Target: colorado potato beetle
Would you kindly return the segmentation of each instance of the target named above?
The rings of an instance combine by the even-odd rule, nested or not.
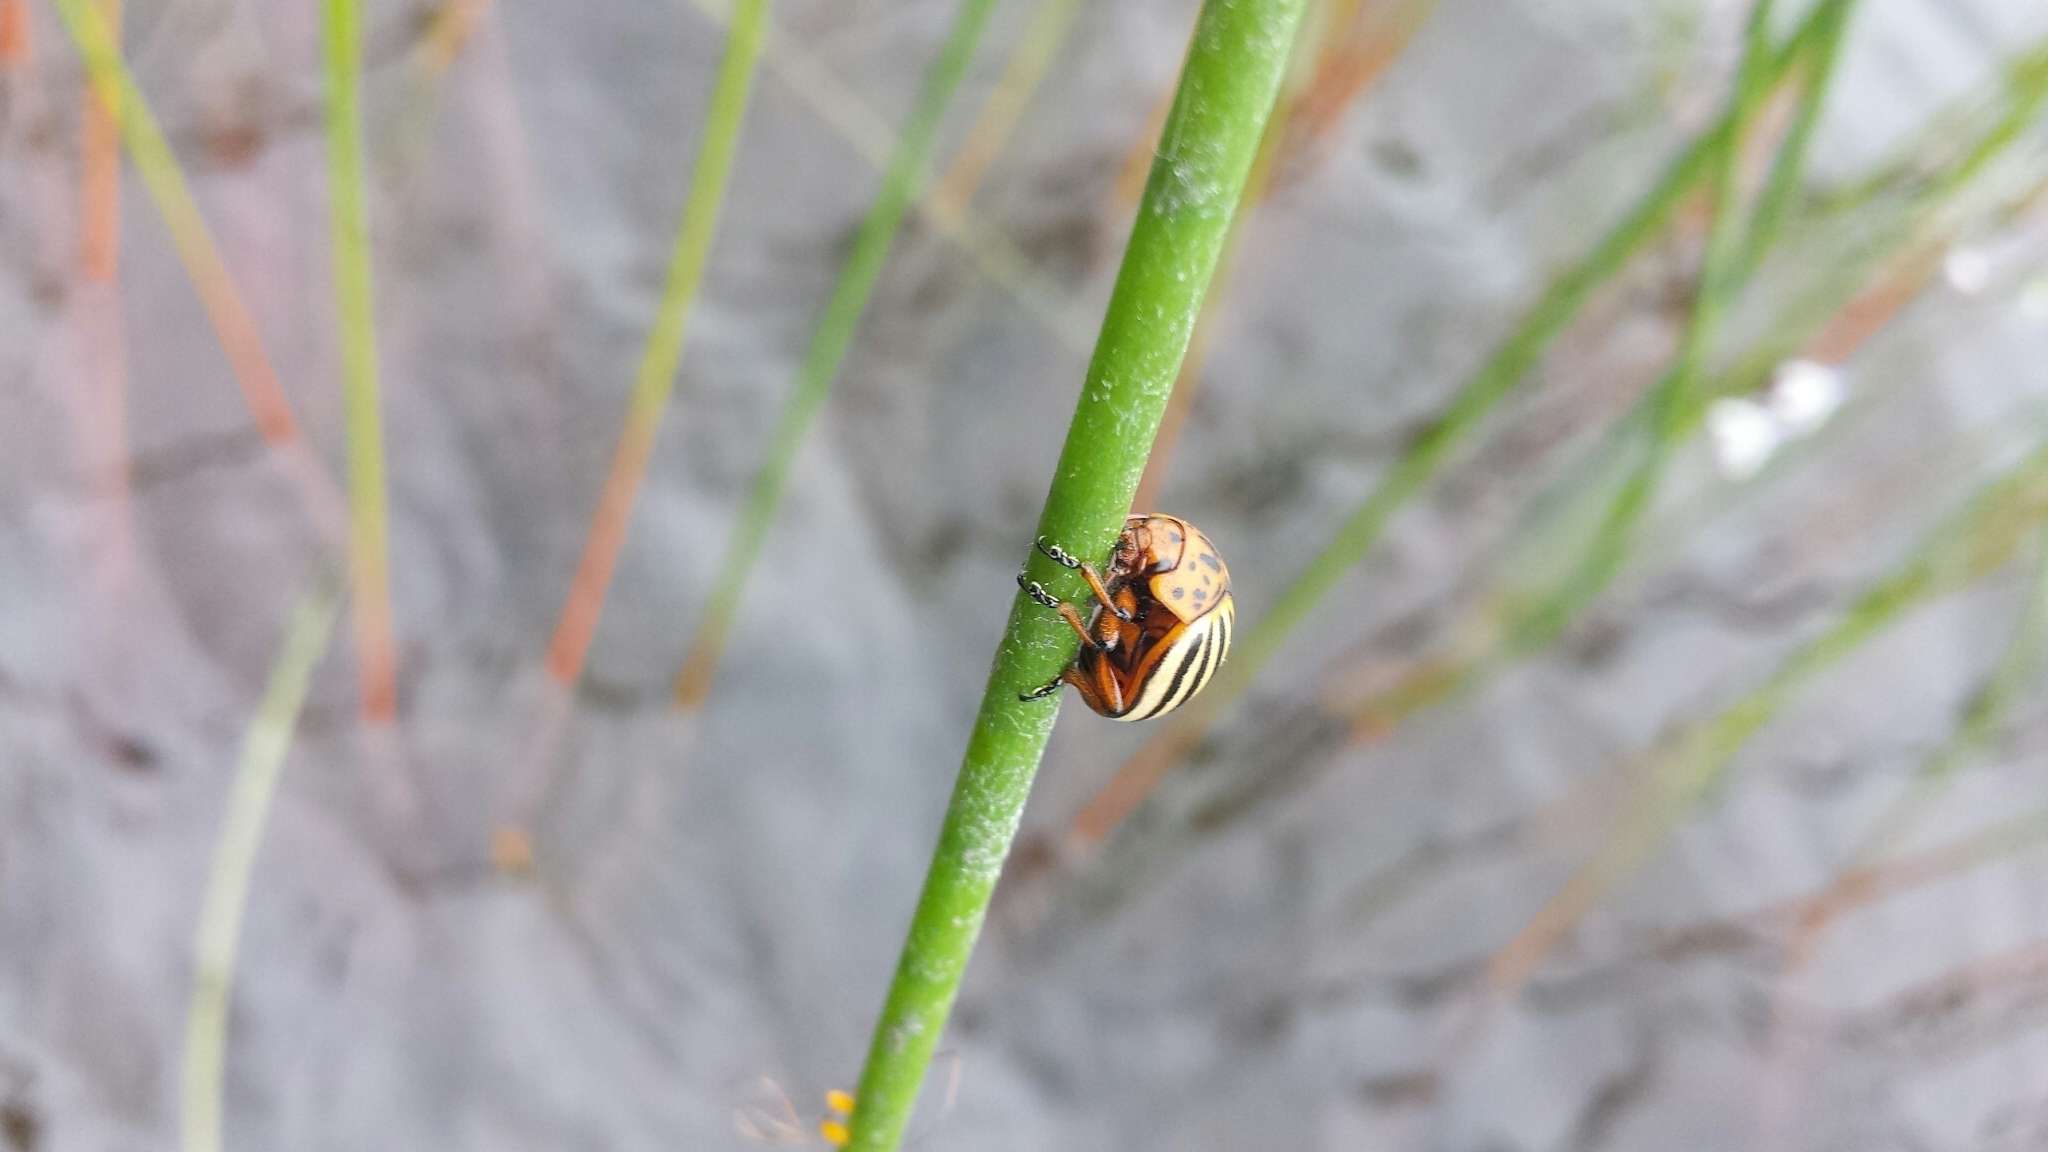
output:
[[[1059,678],[1021,698],[1036,699],[1058,691],[1062,683],[1072,684],[1092,711],[1118,721],[1136,721],[1160,716],[1188,702],[1210,681],[1227,655],[1234,626],[1234,604],[1227,570],[1207,535],[1178,517],[1156,514],[1129,515],[1104,574],[1041,538],[1037,546],[1049,559],[1082,573],[1098,603],[1088,621],[1074,605],[1061,601],[1021,573],[1017,580],[1034,601],[1061,614],[1081,639],[1079,654]]]

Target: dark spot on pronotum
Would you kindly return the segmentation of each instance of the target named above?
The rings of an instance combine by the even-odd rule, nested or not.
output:
[[[1172,589],[1171,596],[1176,600],[1182,599],[1185,591],[1184,587],[1176,587]]]
[[[1176,530],[1168,530],[1167,537],[1170,543],[1177,545],[1181,544],[1183,540],[1182,534]]]

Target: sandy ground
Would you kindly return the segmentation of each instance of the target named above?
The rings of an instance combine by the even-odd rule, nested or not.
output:
[[[657,292],[722,36],[689,5],[498,3],[437,88],[417,89],[403,63],[424,8],[373,4],[367,76],[402,699],[396,733],[364,736],[347,634],[320,668],[264,841],[233,985],[224,1135],[230,1148],[745,1149],[734,1117],[786,1093],[804,1119],[856,1076],[1086,353],[1126,220],[1115,176],[1175,72],[1193,3],[1088,5],[974,209],[1029,259],[1037,308],[913,214],[795,479],[708,708],[679,720],[666,699],[739,503],[876,176],[842,129],[901,121],[950,5],[786,2],[779,26],[846,90],[817,104],[781,57],[762,76],[681,378],[580,693],[557,730],[541,658],[597,494]],[[1350,743],[1301,719],[1318,691],[1433,649],[1455,631],[1542,479],[1567,469],[1669,353],[1691,244],[1657,248],[1328,604],[1199,761],[1088,875],[1033,875],[1006,893],[972,969],[914,1144],[920,1149],[2015,1149],[2048,1145],[2048,961],[2038,848],[1906,893],[1840,920],[1793,978],[1770,930],[1679,931],[1813,892],[1945,732],[2009,634],[2029,578],[2021,564],[1911,617],[1813,686],[1739,758],[1734,775],[1571,934],[1510,1003],[1478,994],[1483,967],[1604,838],[1627,796],[1631,760],[1673,722],[1734,698],[2042,426],[2048,327],[2014,302],[2011,274],[2048,249],[2038,229],[2006,243],[1992,291],[1937,284],[1853,361],[1845,414],[1761,481],[1734,486],[1689,451],[1653,519],[1654,547],[1571,641],[1378,742]],[[291,609],[320,573],[320,539],[282,461],[258,436],[156,211],[128,175],[118,297],[77,273],[78,69],[49,8],[34,2],[35,64],[0,89],[0,1029],[0,1138],[23,1152],[172,1147],[195,920],[241,737]],[[1251,622],[1545,282],[1636,196],[1718,102],[1740,4],[1444,0],[1401,60],[1257,211],[1162,503],[1222,541]],[[313,4],[132,6],[127,43],[298,412],[331,469],[343,459]],[[1853,178],[2048,27],[2036,0],[1867,0],[1816,143],[1815,182]],[[1920,834],[1933,845],[2033,807],[2048,714],[2023,704]],[[1068,706],[1026,821],[1052,839],[1142,736]],[[492,828],[537,809],[533,877],[490,867]],[[988,49],[948,124],[949,155],[1003,66]],[[1003,4],[991,40],[1008,44],[1031,12]],[[1248,794],[1217,795],[1244,764],[1264,767]],[[1764,291],[1737,324],[1762,325],[1783,298]]]

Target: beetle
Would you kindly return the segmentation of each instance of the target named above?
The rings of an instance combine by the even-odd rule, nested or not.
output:
[[[1210,538],[1183,519],[1163,514],[1128,515],[1104,574],[1040,537],[1037,548],[1053,561],[1081,573],[1097,602],[1092,620],[1084,620],[1078,607],[1060,600],[1020,572],[1017,582],[1034,601],[1059,613],[1081,638],[1081,649],[1060,677],[1020,698],[1037,699],[1057,692],[1063,683],[1072,684],[1092,711],[1118,721],[1139,721],[1165,714],[1193,699],[1213,677],[1227,655],[1233,633],[1235,608],[1227,570]]]

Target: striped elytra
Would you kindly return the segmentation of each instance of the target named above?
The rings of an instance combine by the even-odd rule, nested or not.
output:
[[[1234,628],[1234,603],[1227,571],[1216,548],[1204,533],[1177,517],[1153,514],[1130,516],[1103,575],[1081,564],[1099,603],[1084,630],[1077,613],[1067,615],[1084,644],[1061,679],[1073,685],[1091,710],[1117,721],[1140,721],[1170,713],[1195,697],[1212,680],[1228,654]]]

